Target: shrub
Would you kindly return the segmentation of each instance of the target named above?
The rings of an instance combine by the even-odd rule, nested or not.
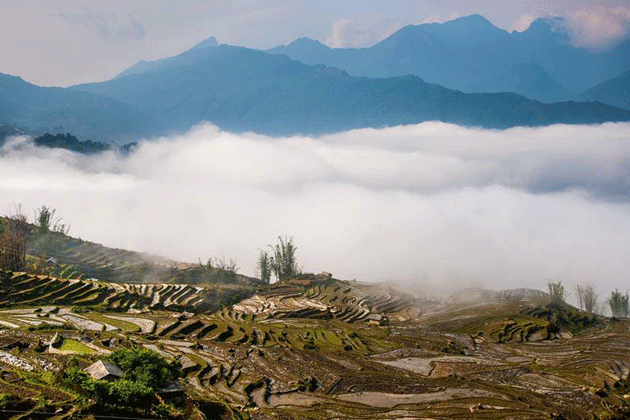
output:
[[[123,379],[122,379],[110,383],[109,389],[109,397],[118,401],[121,405],[130,406],[146,406],[151,404],[153,399],[154,390],[142,382]]]
[[[120,379],[110,382],[103,380],[95,380],[80,368],[77,359],[71,359],[63,375],[64,380],[79,387],[85,391],[90,398],[94,398],[101,403],[147,409],[154,403],[154,393],[178,377],[181,365],[175,362],[169,363],[156,353],[148,349],[118,349],[110,354],[109,360],[119,366],[124,371],[124,376]]]
[[[139,382],[155,390],[162,388],[179,376],[181,365],[175,362],[170,363],[165,360],[159,355],[153,351],[148,349],[126,349],[122,348],[116,350],[109,355],[109,360],[121,368],[125,373],[124,379]]]
[[[617,289],[613,292],[611,292],[611,297],[607,301],[611,309],[612,316],[617,317],[628,317],[630,313],[629,300],[629,296],[627,292],[624,296]]]
[[[82,386],[91,379],[90,375],[79,368],[78,363],[76,364],[70,364],[67,368],[64,373],[64,379],[67,381],[77,385]]]

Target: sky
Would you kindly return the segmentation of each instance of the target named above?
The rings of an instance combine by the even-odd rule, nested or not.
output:
[[[239,0],[25,0],[0,0],[0,72],[19,76],[32,83],[47,86],[62,86],[110,79],[140,59],[149,60],[172,56],[213,35],[221,43],[264,49],[287,43],[304,36],[319,40],[333,47],[365,47],[380,41],[405,25],[432,22],[442,22],[461,16],[480,13],[501,29],[523,31],[535,17],[561,16],[565,18],[576,44],[594,48],[603,48],[627,34],[630,17],[630,0],[541,0],[537,1],[495,0],[469,1],[465,0]]]
[[[627,290],[630,267],[630,123],[611,123],[602,125],[482,130],[433,122],[416,125],[349,131],[317,138],[305,137],[271,138],[260,135],[226,133],[207,123],[184,134],[141,143],[139,150],[124,158],[114,153],[86,156],[59,149],[36,148],[28,138],[15,138],[0,148],[0,214],[11,214],[18,202],[32,221],[35,210],[43,205],[56,209],[73,236],[114,247],[149,252],[189,262],[236,258],[242,274],[253,275],[259,250],[277,242],[277,236],[294,236],[298,260],[306,272],[329,271],[338,278],[365,281],[396,281],[424,290],[438,287],[457,288],[476,286],[498,289],[530,287],[546,290],[547,281],[561,279],[571,292],[574,284],[592,283],[605,297],[614,289]]]

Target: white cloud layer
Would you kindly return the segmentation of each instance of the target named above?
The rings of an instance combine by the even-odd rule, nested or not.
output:
[[[7,143],[0,151],[0,211],[9,214],[16,202],[32,210],[44,204],[54,208],[72,226],[70,234],[108,245],[149,252],[189,261],[215,256],[236,257],[245,274],[252,274],[258,249],[275,242],[278,235],[294,235],[299,258],[307,271],[329,270],[337,277],[369,281],[394,280],[426,285],[449,284],[454,288],[476,283],[495,288],[532,286],[544,289],[548,278],[560,278],[568,282],[593,282],[599,290],[626,289],[630,266],[630,124],[608,124],[597,126],[554,126],[543,128],[518,128],[502,131],[470,129],[435,122],[403,127],[358,130],[317,138],[298,137],[275,139],[253,134],[239,135],[222,132],[210,125],[202,126],[185,135],[142,143],[138,150],[125,158],[112,153],[88,157],[66,151],[35,148],[26,138]]]
[[[569,22],[573,40],[578,45],[590,47],[599,47],[606,46],[628,35],[630,31],[630,8],[621,6],[615,7],[607,7],[603,5],[592,5],[594,6],[573,11],[569,15]]]

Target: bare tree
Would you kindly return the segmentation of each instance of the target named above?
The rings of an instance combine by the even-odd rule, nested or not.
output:
[[[0,269],[4,269],[12,271],[21,271],[25,269],[26,265],[26,256],[28,236],[29,229],[26,216],[21,213],[19,206],[17,211],[14,215],[4,218],[0,235]]]
[[[228,261],[224,255],[221,259],[217,258],[209,258],[207,265],[212,273],[212,278],[216,281],[220,283],[232,283],[236,282],[237,278],[237,274],[240,269],[237,265],[237,260],[232,258],[231,257]]]
[[[590,313],[596,313],[598,310],[598,295],[595,290],[592,284],[586,285],[576,285],[576,290],[580,309],[584,310]]]

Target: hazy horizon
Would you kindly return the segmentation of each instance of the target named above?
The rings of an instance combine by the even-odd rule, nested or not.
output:
[[[608,0],[595,3],[585,0],[555,0],[544,2],[527,2],[488,0],[481,2],[404,0],[393,3],[354,0],[349,2],[276,0],[270,1],[249,0],[245,2],[188,0],[184,2],[156,1],[148,8],[143,0],[86,2],[86,0],[17,2],[0,0],[3,12],[0,16],[0,34],[11,42],[0,44],[0,72],[19,76],[32,83],[47,86],[64,86],[110,79],[140,60],[152,60],[177,55],[210,36],[215,36],[220,43],[264,49],[288,43],[300,37],[310,37],[333,47],[365,47],[375,44],[407,25],[446,21],[473,14],[481,14],[496,26],[509,31],[524,31],[536,17],[563,17],[574,44],[591,48],[605,48],[629,34],[630,8],[625,0]]]

